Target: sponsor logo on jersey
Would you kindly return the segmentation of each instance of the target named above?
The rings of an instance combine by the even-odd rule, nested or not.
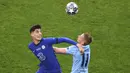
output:
[[[41,48],[37,48],[36,51],[42,50],[41,49]]]

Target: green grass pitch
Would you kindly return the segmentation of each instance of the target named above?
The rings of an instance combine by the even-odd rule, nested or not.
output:
[[[78,35],[84,32],[90,32],[93,36],[94,40],[92,44],[91,45],[91,60],[89,66],[89,73],[130,73],[130,0],[0,0],[0,73],[35,73],[38,67],[37,65],[39,62],[37,59],[28,48],[27,46],[30,41],[31,41],[29,33],[29,29],[32,24],[41,24],[42,26],[43,37],[59,37],[61,36],[68,37],[76,41],[77,35]],[[63,72],[64,73],[70,73],[71,69],[72,61],[72,56],[70,55],[59,55],[58,53],[57,57],[61,65]],[[65,8],[66,4],[71,1],[74,1],[79,5],[79,13],[73,16],[67,15],[65,12]],[[56,45],[62,47],[69,46],[68,44],[63,44],[59,45]]]

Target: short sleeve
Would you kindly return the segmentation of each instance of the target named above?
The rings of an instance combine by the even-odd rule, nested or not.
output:
[[[78,51],[76,46],[72,45],[74,46],[69,46],[66,51],[66,54],[72,54],[73,55]]]

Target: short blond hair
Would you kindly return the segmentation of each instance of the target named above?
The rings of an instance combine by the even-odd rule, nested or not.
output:
[[[89,45],[92,41],[92,37],[90,33],[86,32],[84,34],[83,32],[85,41],[84,45]]]

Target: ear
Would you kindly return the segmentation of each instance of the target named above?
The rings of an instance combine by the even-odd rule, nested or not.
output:
[[[34,36],[33,32],[30,33],[31,37],[33,37]]]

